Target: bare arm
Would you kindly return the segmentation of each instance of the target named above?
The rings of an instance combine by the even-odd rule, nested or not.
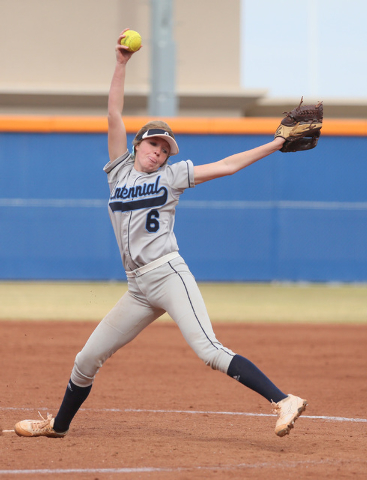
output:
[[[133,53],[128,51],[126,47],[121,45],[120,42],[123,37],[127,29],[125,29],[120,35],[115,48],[116,54],[116,64],[110,87],[108,102],[108,148],[110,161],[112,161],[126,152],[127,148],[127,143],[126,130],[121,116],[122,114],[124,103],[124,89],[125,83],[126,65]]]
[[[235,173],[263,158],[279,150],[282,146],[284,142],[284,138],[278,137],[271,142],[247,151],[242,152],[225,158],[217,162],[203,165],[194,166],[194,180],[196,185],[217,178],[234,174]]]

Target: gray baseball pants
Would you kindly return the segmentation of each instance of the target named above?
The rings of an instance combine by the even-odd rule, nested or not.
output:
[[[202,296],[194,278],[182,257],[178,256],[172,260],[142,275],[128,278],[128,290],[96,328],[81,351],[77,354],[71,376],[72,381],[76,386],[87,387],[93,383],[95,376],[106,360],[122,347],[134,339],[141,331],[164,313],[167,312],[179,327],[186,341],[199,357],[211,368],[227,373],[229,365],[235,353],[224,347],[216,338]]]

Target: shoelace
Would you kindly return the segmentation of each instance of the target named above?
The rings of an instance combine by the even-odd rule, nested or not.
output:
[[[273,408],[272,411],[272,413],[277,414],[279,416],[281,412],[281,408],[278,404],[273,401],[271,401],[271,404]]]
[[[45,429],[47,427],[49,427],[49,429],[52,429],[50,423],[52,419],[52,414],[47,414],[47,418],[45,419],[39,411],[38,413],[42,420],[42,422],[39,420],[32,422],[32,429],[39,431],[41,431]]]
[[[290,414],[292,414],[292,404],[287,405],[287,408],[285,409],[281,408],[283,407],[274,402],[272,402],[273,408],[273,413],[278,415],[279,419],[280,419]]]

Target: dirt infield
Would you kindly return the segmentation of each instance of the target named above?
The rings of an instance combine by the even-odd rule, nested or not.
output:
[[[366,365],[367,325],[296,325],[214,324],[217,337],[227,346],[252,360],[283,390],[307,398],[309,406],[288,437],[279,438],[274,435],[275,418],[267,401],[221,373],[212,371],[199,360],[186,344],[173,323],[158,323],[148,328],[134,341],[109,360],[97,376],[92,392],[73,422],[70,434],[63,439],[21,438],[10,432],[16,421],[56,412],[63,395],[75,356],[83,345],[96,324],[89,322],[13,322],[0,322],[2,343],[1,352],[1,393],[0,404],[1,428],[6,431],[0,437],[0,479],[129,479],[258,479],[275,478],[290,479],[367,478],[367,396]]]

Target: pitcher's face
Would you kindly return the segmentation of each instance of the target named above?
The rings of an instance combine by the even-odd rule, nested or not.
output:
[[[138,171],[146,173],[151,173],[159,169],[166,161],[170,153],[170,147],[168,143],[163,138],[157,137],[150,137],[152,138],[147,138],[141,141],[141,143],[135,146],[135,159],[134,168]]]

